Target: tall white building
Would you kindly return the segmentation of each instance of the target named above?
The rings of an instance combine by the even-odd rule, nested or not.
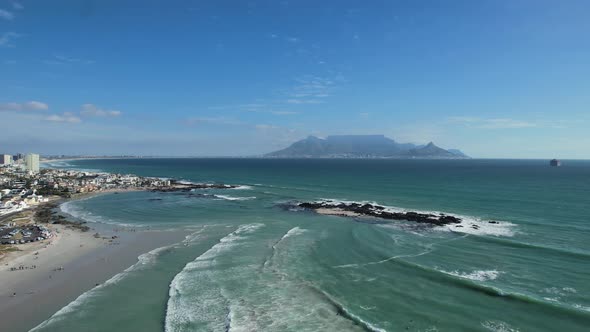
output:
[[[11,155],[3,154],[5,155],[1,155],[0,162],[1,160],[3,165],[8,165],[12,163],[12,157]]]
[[[25,158],[25,160],[26,170],[34,173],[38,173],[39,171],[39,155],[37,154],[27,154]]]

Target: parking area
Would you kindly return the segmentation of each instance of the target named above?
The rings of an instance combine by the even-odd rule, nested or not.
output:
[[[4,226],[0,227],[0,244],[23,244],[32,242],[41,241],[50,238],[51,234],[50,230],[43,226],[39,225],[24,225],[26,226],[14,227],[8,227]]]

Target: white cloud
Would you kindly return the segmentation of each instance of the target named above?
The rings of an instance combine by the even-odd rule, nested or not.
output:
[[[480,128],[495,129],[500,129],[521,128],[534,127],[538,126],[534,123],[506,118],[499,118],[497,119],[490,119],[486,120],[483,124],[479,126]]]
[[[485,129],[510,129],[527,128],[536,127],[539,125],[536,123],[527,121],[519,120],[508,118],[490,118],[464,117],[452,117],[447,120],[452,123],[456,123],[461,124],[465,126],[470,127]]]
[[[68,112],[64,112],[64,113],[60,115],[58,114],[51,115],[45,118],[46,121],[54,122],[67,123],[80,123],[81,119],[77,116],[72,113]]]
[[[13,13],[6,10],[0,9],[0,18],[3,19],[8,20],[12,20],[14,18],[14,14]]]
[[[319,104],[323,103],[323,101],[314,99],[288,99],[286,102],[290,104]]]
[[[43,111],[48,110],[49,106],[45,103],[37,101],[27,101],[29,102],[20,103],[12,102],[8,103],[0,104],[0,111]]]
[[[79,113],[83,116],[109,117],[116,117],[121,115],[122,113],[121,112],[117,110],[113,110],[103,109],[93,104],[83,104],[82,107],[82,111]]]
[[[24,9],[24,7],[21,3],[17,2],[13,2],[12,5],[15,10],[20,10]]]
[[[1,35],[0,36],[0,46],[7,47],[13,47],[15,46],[11,44],[11,40],[12,41],[22,35],[15,32],[6,32]]]
[[[24,108],[28,110],[46,110],[49,108],[47,104],[41,102],[35,101],[30,101],[25,103],[24,104]]]
[[[94,63],[94,61],[92,60],[87,60],[70,57],[65,56],[61,55],[54,55],[54,57],[58,60],[63,62],[78,63],[89,63],[87,64]]]
[[[298,83],[285,93],[290,98],[285,101],[290,104],[316,104],[323,103],[322,99],[330,97],[336,86],[337,79],[326,78],[312,75],[307,75],[294,80]]]
[[[244,124],[240,121],[232,118],[222,117],[196,117],[194,118],[189,118],[184,122],[188,125],[213,124],[222,125],[239,125]]]
[[[259,130],[279,129],[280,127],[274,125],[264,124],[259,124],[255,125],[255,128]]]
[[[45,62],[43,63],[54,65],[76,64],[92,64],[96,62],[93,60],[82,59],[60,55],[54,55],[52,59],[42,61]]]
[[[261,98],[255,99],[255,103],[213,106],[208,107],[209,110],[231,110],[271,114],[280,116],[300,114],[298,112],[287,109],[294,108],[284,104],[300,105],[323,104],[336,88],[338,83],[345,80],[339,75],[332,78],[323,77],[312,75],[306,75],[294,79],[294,85],[280,89],[275,94],[279,97],[267,98]],[[280,110],[285,108],[288,110]]]
[[[298,112],[288,111],[270,111],[271,114],[278,115],[294,115],[299,114]]]
[[[241,112],[260,113],[264,113],[276,115],[281,116],[290,115],[294,115],[299,114],[299,112],[283,110],[273,110],[273,108],[277,108],[282,106],[273,105],[272,103],[268,104],[262,103],[249,103],[245,104],[227,105],[210,106],[206,109],[216,111],[223,110],[236,110]]]

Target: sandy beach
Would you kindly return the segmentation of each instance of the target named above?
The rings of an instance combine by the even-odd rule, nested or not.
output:
[[[141,231],[113,229],[94,229],[85,233],[60,225],[50,225],[56,234],[53,238],[42,242],[31,243],[19,247],[20,251],[10,252],[0,260],[0,322],[1,330],[18,331],[27,331],[51,316],[55,312],[75,299],[81,294],[104,282],[117,273],[136,263],[138,256],[153,249],[181,241],[185,237],[185,232],[155,231]],[[98,231],[102,234],[98,238],[93,235]]]

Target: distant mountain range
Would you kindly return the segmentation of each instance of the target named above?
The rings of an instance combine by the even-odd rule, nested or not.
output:
[[[417,145],[410,143],[399,143],[382,135],[339,135],[337,136],[329,136],[324,139],[312,136],[294,143],[290,146],[284,149],[266,154],[265,157],[284,158],[411,158],[434,159],[461,159],[470,158],[459,150],[455,149],[444,150],[431,142],[425,145]]]

